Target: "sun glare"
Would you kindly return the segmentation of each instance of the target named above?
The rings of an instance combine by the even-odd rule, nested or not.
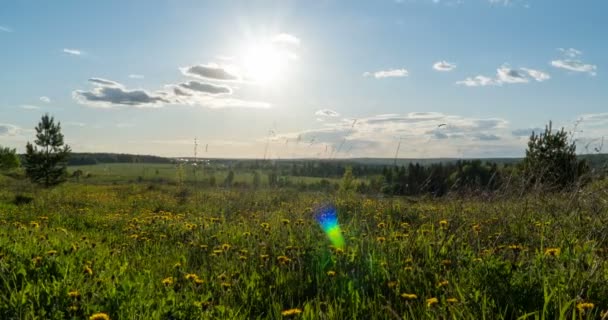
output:
[[[270,44],[257,44],[249,47],[243,51],[242,63],[246,77],[255,82],[261,84],[267,84],[276,83],[284,72],[287,64],[288,55],[279,48]]]

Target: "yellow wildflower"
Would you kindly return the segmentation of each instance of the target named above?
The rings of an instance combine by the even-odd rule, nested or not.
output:
[[[594,308],[594,304],[589,302],[581,302],[577,304],[576,307],[579,311],[580,313],[584,313],[586,310],[590,310],[590,309]]]
[[[450,283],[446,280],[444,280],[440,282],[437,285],[437,287],[443,287],[448,285]]]
[[[401,296],[403,299],[408,300],[414,300],[418,298],[416,294],[414,294],[402,293]]]
[[[291,309],[285,310],[281,312],[282,315],[287,317],[288,316],[298,315],[298,314],[302,313],[302,310],[298,308],[295,308]]]
[[[91,316],[90,316],[89,320],[110,320],[110,318],[107,314],[103,313],[96,313]]]
[[[459,301],[455,298],[448,298],[445,300],[449,303],[456,303]]]
[[[561,249],[559,248],[547,248],[545,251],[545,255],[549,256],[553,256],[555,257],[560,255],[561,251]]]
[[[336,272],[331,270],[329,271],[327,271],[327,275],[330,277],[332,277],[336,276]]]
[[[174,280],[173,277],[168,277],[164,279],[163,278],[162,282],[165,286],[169,286],[173,284]]]
[[[198,279],[198,276],[195,274],[186,274],[185,277],[186,280],[194,280]]]
[[[434,297],[430,298],[426,300],[427,306],[427,307],[431,307],[436,304],[438,303],[438,299]]]
[[[71,298],[75,298],[75,299],[80,297],[80,293],[76,290],[73,290],[68,292],[68,296]]]

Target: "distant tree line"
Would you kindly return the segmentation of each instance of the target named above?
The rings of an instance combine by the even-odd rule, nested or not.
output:
[[[97,164],[120,163],[171,163],[176,162],[172,159],[157,156],[147,155],[119,154],[113,153],[72,153],[70,158],[68,161],[68,165],[72,166],[81,165],[93,165]]]

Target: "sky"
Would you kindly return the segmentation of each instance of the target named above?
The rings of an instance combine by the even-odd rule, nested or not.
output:
[[[604,136],[608,138],[608,42],[605,37],[608,32],[608,0],[515,0],[235,1],[154,0],[56,1],[3,0],[0,5],[0,144],[24,152],[26,141],[34,141],[34,128],[42,115],[48,113],[61,123],[65,139],[75,152],[116,152],[180,157],[196,155],[209,158],[236,157],[265,159],[378,157],[423,158],[523,157],[530,132],[542,130],[549,121],[571,132],[579,153],[602,151]]]

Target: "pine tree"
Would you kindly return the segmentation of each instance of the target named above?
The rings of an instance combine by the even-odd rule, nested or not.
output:
[[[46,187],[50,187],[66,181],[67,177],[67,159],[69,158],[71,150],[69,146],[64,144],[64,137],[61,131],[61,127],[58,121],[55,125],[54,118],[46,114],[41,119],[36,128],[36,136],[35,145],[28,142],[26,146],[25,162],[24,166],[26,171],[26,174],[32,182],[42,185]]]
[[[0,146],[0,170],[10,170],[16,168],[18,168],[20,165],[19,157],[16,153],[16,149],[11,149],[7,147],[4,147]]]

